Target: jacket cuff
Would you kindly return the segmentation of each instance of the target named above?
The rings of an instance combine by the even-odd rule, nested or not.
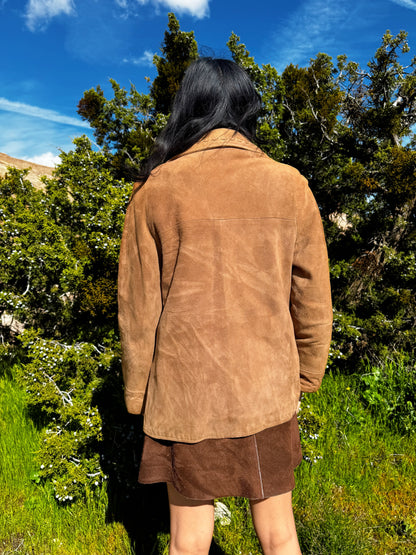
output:
[[[142,414],[144,406],[144,392],[136,392],[125,389],[124,394],[124,398],[127,410],[131,414]]]
[[[313,377],[311,376],[307,377],[303,375],[303,376],[300,377],[300,389],[301,393],[305,393],[316,392],[320,387],[322,382],[323,376],[319,377]]]

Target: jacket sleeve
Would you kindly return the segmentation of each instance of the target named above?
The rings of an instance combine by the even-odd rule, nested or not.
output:
[[[310,188],[306,184],[299,192],[297,198],[297,233],[292,270],[291,297],[291,312],[300,364],[300,383],[301,391],[306,392],[316,391],[320,386],[325,371],[331,338],[332,324],[332,310],[327,249],[319,210]]]
[[[122,354],[122,369],[125,388],[124,392],[127,411],[133,414],[139,414],[143,412],[146,389],[154,353],[156,332],[161,310],[161,298],[159,260],[157,246],[148,224],[145,195],[142,188],[132,198],[127,210],[121,242],[118,281],[118,314]]]

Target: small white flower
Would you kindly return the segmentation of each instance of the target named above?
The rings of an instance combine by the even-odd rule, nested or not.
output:
[[[214,514],[214,518],[216,521],[219,520],[220,524],[224,526],[225,525],[230,525],[231,521],[231,513],[229,509],[224,503],[217,501],[215,504]]]

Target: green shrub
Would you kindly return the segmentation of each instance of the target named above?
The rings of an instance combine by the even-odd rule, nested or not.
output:
[[[315,463],[322,458],[322,453],[317,444],[321,429],[325,424],[325,417],[318,414],[311,407],[306,398],[302,403],[298,414],[298,418],[301,441],[302,452],[304,460],[310,463]]]
[[[377,366],[368,364],[366,373],[361,376],[362,390],[362,396],[372,413],[385,420],[386,424],[400,433],[409,433],[415,430],[416,424],[416,366],[405,356],[401,358],[389,359]]]
[[[46,479],[51,481],[54,487],[56,499],[60,501],[71,501],[87,492],[96,490],[107,477],[101,469],[98,447],[102,439],[102,425],[100,412],[93,402],[94,392],[102,380],[100,373],[108,364],[111,354],[88,343],[79,343],[71,345],[51,340],[41,339],[33,329],[25,332],[20,339],[27,353],[27,362],[21,366],[18,372],[18,380],[27,392],[28,410],[35,421],[43,424],[41,447],[37,454],[39,472],[34,475],[34,479]]]

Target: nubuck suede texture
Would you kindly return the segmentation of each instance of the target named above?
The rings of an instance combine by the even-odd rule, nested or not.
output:
[[[302,456],[297,418],[295,414],[291,420],[248,436],[233,438],[209,439],[194,443],[177,442],[155,439],[145,435],[138,481],[145,484],[160,482],[171,483],[179,493],[190,499],[205,500],[231,496],[262,499],[291,491],[295,488],[294,469],[301,463]]]
[[[193,443],[206,439],[248,436],[291,419],[296,410],[300,391],[310,392],[318,390],[324,374],[331,336],[332,316],[327,250],[319,210],[305,178],[294,168],[274,161],[239,133],[229,129],[215,129],[185,152],[154,169],[142,187],[135,186],[126,216],[120,251],[118,294],[125,400],[129,413],[144,413],[144,432],[154,438]]]

